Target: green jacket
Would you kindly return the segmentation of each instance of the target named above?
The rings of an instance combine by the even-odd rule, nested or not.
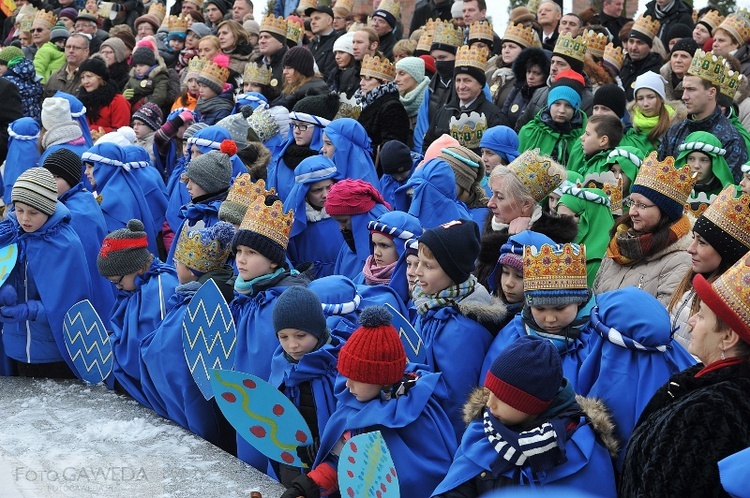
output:
[[[153,68],[145,78],[139,79],[135,77],[135,69],[131,69],[130,77],[125,89],[133,89],[134,94],[129,103],[133,105],[145,98],[144,102],[152,102],[161,107],[165,107],[167,103],[167,98],[169,87],[169,77],[168,70],[164,62],[160,60],[156,67]]]
[[[629,146],[634,147],[640,150],[645,158],[647,156],[652,152],[658,150],[658,143],[656,146],[648,140],[648,135],[637,131],[633,128],[630,128],[624,135],[619,145],[620,146]]]
[[[64,51],[52,42],[46,42],[36,53],[33,61],[35,68],[37,74],[42,77],[41,83],[45,84],[50,75],[62,67],[66,61]]]
[[[562,165],[566,166],[571,152],[576,142],[580,142],[580,138],[585,128],[587,121],[586,115],[579,110],[575,113],[573,119],[564,125],[562,131],[560,126],[552,121],[548,108],[546,107],[537,113],[533,120],[522,127],[519,134],[519,150],[523,151],[538,148],[542,154],[550,156]]]

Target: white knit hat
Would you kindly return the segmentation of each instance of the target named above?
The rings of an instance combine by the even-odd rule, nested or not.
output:
[[[425,64],[424,60],[418,57],[405,57],[397,62],[395,65],[395,69],[404,71],[410,75],[418,84],[424,80],[425,74]]]
[[[453,3],[453,4],[451,8],[451,14],[453,19],[461,19],[463,16],[462,10],[463,6],[463,2],[464,1],[458,0]]]
[[[341,36],[334,42],[333,49],[334,52],[339,51],[347,53],[353,56],[353,40],[354,32],[347,32]]]
[[[57,97],[48,97],[43,102],[41,116],[42,125],[47,131],[58,125],[72,122],[72,120],[69,101],[63,98]]]
[[[650,89],[657,93],[661,97],[662,101],[666,101],[665,86],[663,78],[658,74],[652,71],[648,71],[637,77],[634,86],[634,96],[637,95],[638,90],[643,88]]]

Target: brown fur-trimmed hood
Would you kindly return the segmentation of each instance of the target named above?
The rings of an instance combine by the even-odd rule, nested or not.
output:
[[[498,298],[490,295],[483,285],[477,283],[473,292],[457,303],[457,307],[460,314],[469,318],[477,322],[489,330],[493,336],[497,334],[504,323],[507,313],[506,305]]]
[[[247,146],[237,153],[247,169],[254,182],[260,179],[266,180],[267,176],[267,167],[271,159],[271,151],[261,142],[250,141],[245,145]]]

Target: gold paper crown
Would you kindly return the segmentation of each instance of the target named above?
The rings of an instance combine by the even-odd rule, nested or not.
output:
[[[699,192],[697,196],[693,196],[694,192],[692,192],[684,207],[687,214],[688,214],[694,218],[697,218],[704,214],[705,212],[717,196],[713,194],[709,196],[704,192]]]
[[[97,14],[93,13],[86,9],[81,9],[80,11],[79,9],[77,16],[80,17],[87,17],[92,20],[94,20],[98,19],[98,18]]]
[[[270,190],[266,190],[265,185],[265,181],[261,179],[253,183],[250,173],[243,173],[236,177],[227,194],[225,202],[233,202],[247,208],[252,202],[258,198],[265,199],[266,196],[275,194],[275,187]]]
[[[349,118],[357,120],[361,114],[362,110],[362,106],[348,102],[343,102],[343,100],[340,104],[339,109],[334,119],[345,118]]]
[[[483,71],[485,70],[488,55],[486,50],[464,45],[458,49],[455,61],[455,67],[473,67]]]
[[[167,22],[168,29],[170,33],[186,33],[188,25],[188,17],[176,16],[172,15],[168,17]]]
[[[737,187],[734,185],[728,185],[714,200],[709,207],[702,215],[725,233],[729,235],[745,246],[750,250],[750,195],[742,193],[737,197]]]
[[[287,33],[287,21],[281,16],[277,17],[271,13],[263,19],[260,28],[260,32],[267,32],[272,33],[286,37]]]
[[[365,23],[353,22],[347,31],[350,32],[355,32],[368,26]]]
[[[527,4],[526,5],[527,9],[533,14],[536,14],[540,5],[542,0],[529,0]]]
[[[555,247],[549,244],[545,244],[538,248],[531,246],[525,246],[523,256],[523,276],[524,292],[543,290],[587,290],[586,255],[585,246],[574,244],[565,244]]]
[[[608,43],[608,37],[605,35],[592,30],[587,30],[584,34],[587,43],[587,47],[586,51],[591,55],[599,58],[603,58],[605,49]]]
[[[548,156],[542,155],[538,149],[534,149],[525,151],[509,164],[508,168],[517,178],[535,201],[540,202],[548,196],[553,191],[563,183],[565,175],[565,169],[555,162]]]
[[[744,75],[740,72],[732,70],[728,65],[725,69],[724,77],[720,86],[720,93],[734,100],[734,98],[744,77]]]
[[[277,243],[286,251],[294,218],[293,209],[284,214],[282,200],[274,201],[271,206],[265,206],[265,196],[259,196],[250,203],[240,226],[239,230],[248,230],[260,234]]]
[[[272,138],[279,134],[279,126],[277,122],[270,112],[268,108],[260,107],[257,107],[247,120],[250,128],[255,131],[261,142],[265,143]]]
[[[534,47],[537,48],[542,48],[541,42],[537,33],[532,27],[524,27],[523,23],[515,24],[513,22],[509,22],[503,37],[503,41],[510,41],[518,44],[524,48]]]
[[[613,215],[618,215],[622,214],[623,193],[623,185],[622,174],[616,176],[612,171],[605,171],[607,172],[588,174],[583,181],[584,188],[598,188],[605,192],[610,200],[610,210]]]
[[[194,57],[189,60],[187,71],[186,79],[193,77],[197,78],[202,70],[206,63],[205,59],[198,57]]]
[[[57,21],[57,17],[54,13],[50,11],[40,10],[35,14],[34,22],[42,22],[48,24],[50,28],[55,25]]]
[[[710,32],[713,33],[713,30],[720,26],[725,19],[725,17],[721,15],[719,11],[715,10],[709,10],[704,16],[699,19],[699,22],[703,23],[710,27]]]
[[[659,30],[661,25],[659,21],[650,17],[652,16],[646,15],[640,15],[635,21],[634,25],[632,26],[632,30],[640,33],[652,39],[655,37]]]
[[[471,149],[479,149],[481,139],[488,127],[487,119],[483,113],[481,114],[473,110],[470,114],[462,113],[458,119],[454,116],[451,117],[449,123],[449,133],[455,139],[464,147]]]
[[[720,87],[724,79],[726,64],[725,60],[722,56],[718,56],[711,52],[705,52],[700,48],[695,53],[689,68],[687,74],[698,77],[712,84]]]
[[[434,34],[433,32],[425,31],[420,36],[417,46],[415,50],[429,53],[431,47]]]
[[[221,269],[224,265],[231,252],[231,242],[223,248],[221,241],[215,238],[209,242],[203,239],[199,230],[189,229],[187,223],[185,223],[178,240],[174,255],[174,261],[179,262],[191,269],[202,273],[206,273]]]
[[[385,57],[381,59],[379,56],[372,56],[368,54],[363,57],[361,66],[360,75],[372,77],[384,81],[393,81],[395,74],[395,66]]]
[[[494,39],[494,31],[491,23],[484,21],[474,21],[469,27],[468,38],[469,42],[474,41],[486,41],[491,44]]]
[[[726,17],[723,22],[719,26],[719,28],[725,31],[733,37],[742,47],[750,37],[750,19],[744,15],[736,13]]]
[[[748,335],[748,328],[750,328],[750,268],[747,258],[743,256],[731,267],[712,283],[711,287],[718,297],[733,313],[727,314],[719,312],[723,321],[739,334],[744,342],[750,342]]]
[[[313,8],[317,7],[317,3],[316,0],[300,0],[298,6],[296,10],[300,15],[304,15],[305,11],[309,8]]]
[[[353,10],[355,2],[354,0],[337,0],[334,5],[335,8],[339,8],[344,9],[348,12],[351,13]]]
[[[626,55],[621,46],[616,47],[610,42],[605,48],[603,58],[603,60],[616,68],[618,72],[622,68]]]
[[[439,21],[439,20],[432,19],[428,19],[425,24],[422,28],[424,32],[428,32],[432,34],[434,34],[434,32],[436,28]]]
[[[261,63],[259,64],[250,62],[246,65],[243,76],[243,83],[254,83],[260,85],[270,85],[272,77],[272,73],[270,68]]]
[[[554,54],[564,55],[583,62],[584,60],[587,49],[587,44],[586,39],[582,36],[573,37],[570,33],[560,34],[553,51]]]
[[[286,38],[296,45],[300,43],[304,34],[304,25],[300,23],[295,19],[287,19],[287,25]]]
[[[147,13],[155,16],[159,19],[160,23],[165,19],[166,15],[166,5],[158,2],[153,2],[149,7]]]
[[[659,161],[657,157],[657,152],[653,151],[648,157],[646,157],[642,163],[633,185],[645,187],[657,192],[682,205],[685,204],[697,179],[697,175],[694,177],[688,164],[679,169],[675,168],[673,157],[667,156],[664,161]]]
[[[202,69],[200,70],[199,77],[204,78],[216,84],[221,88],[226,83],[229,77],[229,69],[221,66],[212,61],[206,61]]]
[[[401,18],[401,3],[396,0],[382,0],[376,10],[382,10],[387,12],[394,16],[398,22]]]
[[[458,48],[463,44],[463,31],[459,28],[455,27],[452,23],[446,21],[444,22],[438,22],[435,28],[435,32],[433,36],[432,43],[433,45],[438,44],[447,45]]]

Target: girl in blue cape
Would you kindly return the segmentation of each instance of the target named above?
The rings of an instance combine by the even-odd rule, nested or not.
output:
[[[58,90],[53,96],[54,97],[67,99],[69,103],[71,116],[79,125],[81,129],[85,145],[88,148],[92,147],[94,143],[86,117],[86,109],[81,101],[73,95]]]
[[[369,222],[375,220],[390,209],[389,205],[385,202],[379,192],[370,184],[362,180],[345,179],[332,186],[325,201],[325,210],[331,217],[337,221],[345,243],[341,247],[334,268],[334,274],[339,274],[355,279],[362,270],[366,260],[370,255],[370,240],[368,228]]]
[[[276,301],[273,312],[273,326],[280,344],[274,354],[269,382],[283,392],[300,411],[312,434],[313,442],[308,448],[307,462],[312,463],[326,424],[336,407],[334,389],[337,373],[337,357],[343,341],[331,332],[324,317],[320,299],[311,291],[301,286],[292,286],[285,290]],[[303,469],[282,464],[274,464],[277,476],[282,484],[289,487],[293,480],[303,474]]]
[[[356,120],[349,118],[342,118],[332,121],[323,131],[323,146],[321,153],[333,161],[340,173],[342,178],[361,179],[375,186],[379,185],[379,179],[372,158],[371,140],[363,126]]]
[[[416,272],[419,260],[418,255],[418,240],[417,238],[406,241],[404,251],[399,258],[395,268],[389,285],[400,298],[407,312],[405,316],[410,323],[414,322],[417,313],[412,298],[412,293],[417,285]]]
[[[518,339],[493,361],[482,388],[473,393],[464,410],[468,425],[449,471],[432,496],[438,498],[462,498],[483,496],[491,490],[525,487],[540,488],[559,486],[591,496],[616,497],[615,475],[610,453],[616,446],[616,438],[612,435],[613,427],[605,408],[600,401],[577,397],[563,373],[558,352],[550,342],[533,336],[526,336]]]
[[[25,117],[12,122],[8,127],[8,150],[3,173],[3,201],[6,206],[12,203],[11,194],[12,188],[18,178],[25,170],[38,164],[39,158],[38,140],[41,128],[38,122],[32,118]]]
[[[494,359],[520,337],[531,335],[544,338],[554,344],[561,358],[563,373],[574,391],[578,392],[578,373],[588,352],[591,331],[587,327],[591,310],[595,305],[595,299],[587,285],[585,248],[576,244],[545,244],[537,248],[531,245],[523,249],[523,272],[524,306],[522,311],[502,329],[493,341],[485,357],[480,378],[484,378]]]
[[[389,211],[380,216],[377,220],[368,223],[368,229],[370,233],[370,241],[371,253],[368,257],[360,274],[355,280],[355,283],[371,286],[378,285],[388,285],[399,258],[405,252],[405,244],[408,240],[419,237],[422,233],[422,228],[417,218],[407,213],[400,211]]]
[[[131,219],[142,220],[147,237],[149,250],[154,254],[159,254],[156,239],[159,228],[153,224],[154,217],[150,209],[137,178],[125,168],[125,152],[121,147],[113,143],[103,143],[94,146],[82,155],[86,175],[98,195],[98,199],[109,232],[124,228]]]
[[[104,239],[97,261],[99,272],[117,287],[118,292],[110,321],[111,329],[110,338],[114,359],[112,372],[118,385],[140,403],[154,409],[144,394],[141,384],[141,344],[144,338],[156,330],[167,315],[167,303],[179,282],[174,268],[162,263],[149,252],[148,238],[141,221],[133,219],[128,222],[126,227],[112,232]]]
[[[317,295],[321,302],[327,325],[331,332],[346,341],[358,326],[358,319],[361,308],[362,298],[358,291],[358,288],[351,279],[342,275],[333,275],[312,280],[307,288]]]
[[[126,167],[129,168],[136,177],[141,187],[154,219],[154,226],[161,227],[165,221],[165,214],[167,210],[167,206],[166,187],[163,179],[159,172],[153,164],[147,151],[143,147],[136,145],[124,146],[126,161]]]
[[[315,274],[317,278],[333,274],[335,261],[344,242],[336,221],[325,211],[325,201],[332,185],[342,177],[334,164],[323,155],[316,155],[303,160],[294,171],[295,183],[284,204],[285,209],[294,211],[294,219],[288,251],[288,256],[295,267],[306,262],[313,262],[315,269]]]
[[[695,360],[673,337],[669,314],[658,300],[646,292],[634,287],[626,287],[622,289],[597,295],[597,306],[591,310],[591,320],[587,328],[591,330],[591,335],[589,352],[580,369],[578,391],[582,395],[599,398],[606,404],[614,419],[617,435],[621,443],[617,461],[617,469],[621,468],[627,443],[641,413],[658,389],[668,382],[671,376],[695,364]]]
[[[141,384],[144,396],[157,413],[170,419],[210,442],[223,448],[234,446],[234,434],[212,400],[205,400],[190,373],[183,349],[183,321],[187,306],[198,289],[209,280],[213,280],[225,296],[231,301],[232,287],[229,281],[233,276],[233,270],[226,262],[230,254],[234,228],[228,223],[220,222],[209,228],[190,230],[181,237],[175,253],[175,263],[179,284],[166,304],[167,313],[156,329],[144,337],[141,346]]]
[[[498,125],[487,129],[482,136],[480,142],[480,146],[482,154],[482,158],[485,164],[485,176],[481,183],[488,197],[492,195],[492,190],[489,182],[489,178],[493,168],[499,165],[508,165],[519,156],[519,142],[517,133],[510,127],[502,125]]]
[[[411,176],[419,163],[423,160],[423,156],[409,150],[407,145],[397,140],[391,140],[384,143],[380,151],[379,158],[379,166],[382,170],[382,175],[379,182],[380,191],[385,200],[392,206],[396,206],[396,193],[397,189],[404,185]]]
[[[360,317],[361,326],[340,350],[338,368],[341,378],[336,387],[337,409],[331,416],[321,437],[320,447],[310,472],[296,479],[281,498],[287,498],[324,496],[338,491],[337,467],[342,445],[353,436],[372,431],[380,431],[390,451],[398,477],[401,496],[413,498],[427,498],[444,476],[450,464],[456,445],[450,422],[436,398],[441,392],[440,373],[406,372],[406,356],[397,331],[391,324],[391,314],[383,307],[365,308]]]
[[[12,189],[11,197],[14,209],[0,225],[0,247],[16,243],[18,248],[18,259],[7,280],[0,289],[0,320],[3,324],[2,338],[5,354],[16,362],[19,374],[25,376],[61,378],[74,378],[77,372],[67,351],[63,337],[64,316],[70,307],[93,294],[84,248],[70,224],[70,211],[58,200],[55,180],[48,170],[41,168],[31,168],[20,175]]]

